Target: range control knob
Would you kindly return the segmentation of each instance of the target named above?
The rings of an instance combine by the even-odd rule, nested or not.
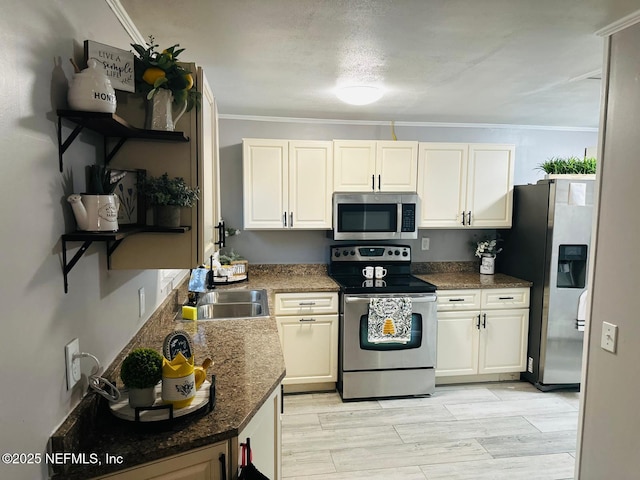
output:
[[[400,251],[399,250],[395,250],[394,254],[397,256],[400,255]]]
[[[408,252],[407,251],[403,251],[402,254],[403,257],[407,257],[408,256]]]
[[[334,255],[336,256],[334,257],[340,257],[341,254],[339,253],[341,252],[336,250]]]
[[[351,256],[355,256],[356,253],[355,250],[351,250],[350,253]]]
[[[393,255],[393,251],[392,250],[388,250],[388,255]]]
[[[344,256],[347,256],[349,254],[348,250],[345,250],[342,252]]]

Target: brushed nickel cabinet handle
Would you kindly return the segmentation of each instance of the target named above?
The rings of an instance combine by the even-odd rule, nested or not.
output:
[[[287,227],[287,214],[285,211],[283,214],[283,221],[284,227]]]
[[[312,306],[316,305],[316,302],[312,301],[310,302],[299,302],[299,306]]]
[[[314,318],[304,319],[306,318],[303,318],[299,319],[299,322],[316,322],[316,319]]]
[[[289,227],[291,227],[292,228],[294,224],[293,219],[293,212],[290,212],[290,222]]]
[[[462,218],[462,222],[461,222],[464,227],[465,223],[465,214],[464,210],[461,214]]]

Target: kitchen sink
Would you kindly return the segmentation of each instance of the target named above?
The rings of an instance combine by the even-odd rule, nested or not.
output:
[[[200,299],[198,303],[199,305],[206,304],[231,303],[262,303],[264,299],[266,301],[266,290],[223,290],[221,291],[215,291],[204,294]]]
[[[202,296],[198,302],[197,309],[197,320],[211,320],[241,318],[252,318],[269,316],[268,305],[266,290],[226,290],[210,292]]]

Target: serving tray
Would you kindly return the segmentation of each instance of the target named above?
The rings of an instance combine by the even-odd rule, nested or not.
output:
[[[213,411],[215,406],[215,375],[212,375],[211,381],[205,380],[198,390],[192,402],[189,406],[179,409],[175,409],[172,404],[165,404],[161,398],[161,383],[155,387],[156,395],[156,400],[152,406],[148,407],[139,407],[133,408],[129,406],[128,399],[128,390],[121,391],[120,399],[116,402],[110,402],[109,407],[113,415],[123,420],[139,423],[169,423],[177,419],[191,415]]]

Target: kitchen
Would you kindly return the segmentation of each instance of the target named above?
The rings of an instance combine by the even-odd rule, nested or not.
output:
[[[81,338],[81,349],[94,353],[105,362],[112,360],[166,296],[155,271],[107,271],[103,250],[94,245],[74,270],[71,289],[67,297],[62,293],[59,251],[60,234],[71,230],[73,220],[60,201],[60,177],[56,168],[55,125],[51,98],[64,98],[64,90],[57,81],[64,73],[69,79],[72,72],[66,59],[84,38],[94,38],[124,48],[132,41],[103,2],[65,4],[61,11],[51,11],[43,2],[24,6],[19,2],[10,4],[15,16],[3,19],[3,32],[13,49],[5,50],[8,60],[17,67],[8,71],[5,80],[18,97],[3,97],[3,109],[6,113],[5,135],[2,140],[7,159],[4,179],[5,217],[20,225],[19,234],[6,238],[3,270],[12,274],[12,279],[4,283],[3,294],[8,308],[3,345],[5,366],[1,381],[19,387],[16,395],[3,395],[3,451],[44,451],[48,437],[68,414],[79,399],[79,392],[67,393],[64,385],[63,346],[73,337]],[[241,228],[241,137],[320,139],[348,138],[389,139],[389,124],[356,124],[274,121],[228,118],[222,120],[220,139],[222,173],[230,184],[222,190],[225,218],[230,226]],[[515,183],[533,182],[540,176],[534,169],[540,161],[554,155],[581,151],[597,142],[595,132],[548,131],[536,129],[481,127],[440,127],[397,125],[396,134],[401,138],[425,141],[503,142],[519,145]],[[229,242],[241,252],[255,252],[252,263],[327,263],[329,240],[320,232],[291,232],[244,233]],[[472,260],[473,254],[467,248],[468,235],[460,232],[430,231],[431,247],[427,254],[415,244],[419,259],[426,261]],[[81,137],[80,149],[70,153],[71,171],[77,170],[94,157],[97,138],[89,134]],[[35,466],[6,467],[9,478],[34,478],[43,468]],[[27,202],[25,211],[35,212],[35,221],[25,222],[20,210],[11,208],[17,197]],[[138,290],[145,286],[147,293],[146,312],[138,318]],[[603,24],[617,20],[633,10],[629,8]],[[37,369],[28,366],[27,358],[39,359]],[[26,186],[31,194],[26,199],[22,192]],[[55,63],[42,61],[60,56]],[[39,308],[30,309],[35,298]],[[42,396],[47,399],[43,409]]]

